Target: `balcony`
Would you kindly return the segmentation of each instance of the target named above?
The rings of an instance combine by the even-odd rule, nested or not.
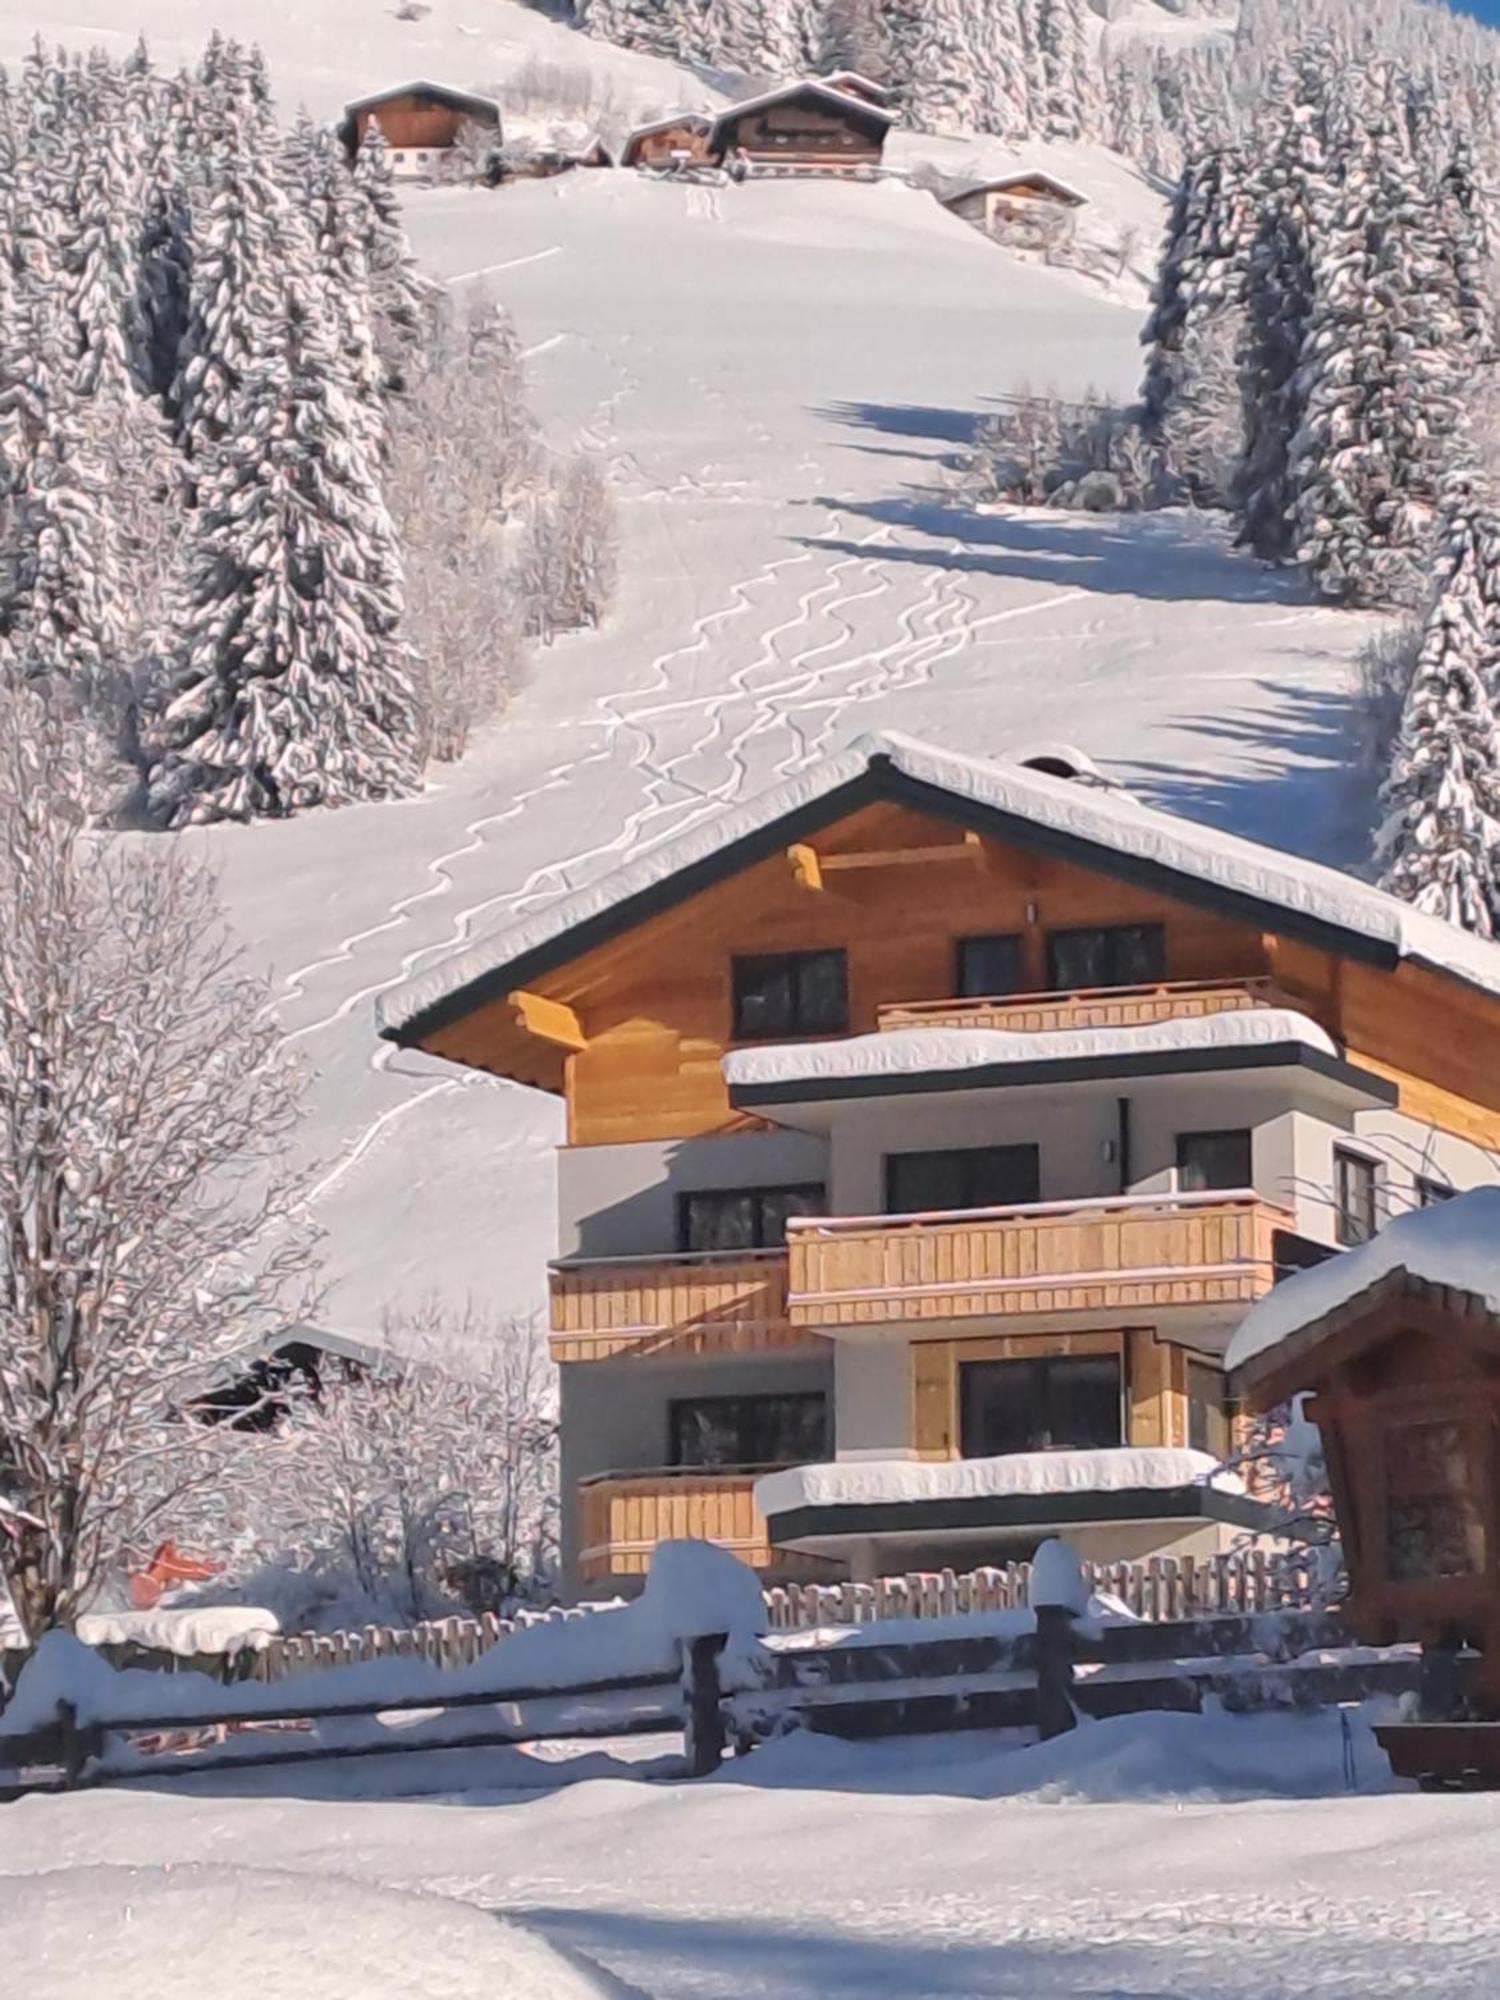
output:
[[[819,1341],[789,1321],[786,1304],[787,1256],[782,1248],[757,1251],[661,1254],[600,1259],[571,1259],[553,1263],[549,1272],[553,1358],[560,1362],[600,1360],[624,1353],[680,1356],[787,1348],[816,1351]]]
[[[714,1542],[755,1568],[768,1569],[773,1559],[766,1526],[752,1498],[757,1478],[770,1468],[671,1468],[638,1473],[606,1473],[581,1481],[578,1571],[582,1581],[590,1583],[646,1574],[655,1545],[667,1539],[693,1538]]]
[[[880,1030],[927,1027],[1000,1029],[1020,1033],[1043,1033],[1086,1029],[1135,1027],[1259,1008],[1288,1007],[1300,1010],[1300,1004],[1280,991],[1269,978],[1248,978],[1234,981],[1194,982],[1018,995],[1000,998],[955,999],[889,1004],[877,1010]]]
[[[1044,1202],[1004,1209],[852,1218],[796,1218],[789,1226],[788,1315],[793,1325],[828,1329],[869,1324],[1183,1306],[1249,1305],[1273,1284],[1276,1232],[1294,1228],[1293,1216],[1247,1189],[1199,1194],[1124,1196],[1080,1203]]]

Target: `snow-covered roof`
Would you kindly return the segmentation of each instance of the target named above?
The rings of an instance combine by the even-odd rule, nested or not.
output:
[[[714,122],[714,114],[706,110],[675,112],[632,127],[627,134],[625,143],[680,126],[693,126],[707,130]]]
[[[500,119],[500,106],[495,99],[427,79],[418,78],[392,84],[345,103],[345,113],[351,115],[395,98],[410,95],[427,95],[485,117],[492,117],[497,124]]]
[[[937,1500],[1176,1489],[1212,1483],[1223,1491],[1243,1492],[1243,1484],[1232,1474],[1219,1472],[1219,1462],[1208,1452],[1163,1447],[1120,1447],[1091,1450],[1043,1451],[939,1462],[903,1459],[853,1460],[807,1465],[771,1473],[756,1481],[754,1499],[760,1514],[770,1517],[811,1508],[851,1507]]]
[[[727,1053],[721,1064],[730,1087],[766,1088],[784,1084],[898,1076],[952,1077],[959,1086],[965,1072],[1012,1065],[1171,1053],[1209,1048],[1233,1050],[1295,1044],[1336,1059],[1337,1047],[1327,1032],[1304,1015],[1286,1008],[1255,1008],[1209,1016],[1122,1027],[1063,1030],[1031,1033],[979,1028],[904,1028],[838,1040],[740,1048]]]
[[[897,114],[893,111],[817,80],[805,78],[791,81],[747,99],[732,103],[722,108],[714,121],[715,129],[745,113],[769,107],[793,97],[809,93],[841,109],[855,108],[870,118],[886,125],[897,123]]]
[[[1000,192],[1023,184],[1041,184],[1053,190],[1074,206],[1086,205],[1087,197],[1052,173],[1039,169],[1019,170],[969,183],[943,199],[950,206],[961,200],[981,193]]]
[[[1500,1187],[1483,1187],[1396,1217],[1368,1242],[1282,1281],[1246,1315],[1230,1340],[1225,1366],[1238,1370],[1258,1361],[1395,1273],[1478,1297],[1490,1311],[1500,1314]]]
[[[826,73],[817,80],[829,88],[838,89],[847,85],[876,93],[883,98],[889,98],[891,91],[889,87],[851,68],[842,68]]]
[[[1008,762],[987,761],[890,732],[865,736],[816,766],[711,818],[393,989],[378,1002],[379,1031],[390,1040],[410,1040],[547,970],[863,805],[884,797],[902,803],[1187,899],[1211,902],[1273,931],[1392,967],[1402,958],[1500,997],[1500,949],[1332,868],[1148,807],[1129,794],[1081,784]]]

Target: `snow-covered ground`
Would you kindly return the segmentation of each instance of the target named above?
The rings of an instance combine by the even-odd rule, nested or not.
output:
[[[411,1774],[346,1765],[335,1792],[297,1797],[284,1773],[267,1774],[262,1795],[116,1791],[0,1807],[0,1957],[18,1990],[70,1998],[85,1986],[48,1968],[90,1958],[98,1994],[239,1993],[234,1966],[280,1970],[299,1947],[309,1953],[308,1981],[265,1979],[253,1989],[344,1996],[501,1994],[562,2000],[597,1990],[668,2000],[1013,2000],[1369,2000],[1373,1994],[1473,2000],[1492,1991],[1500,1928],[1493,1890],[1500,1798],[1392,1793],[1368,1732],[1352,1731],[1355,1794],[1345,1792],[1344,1743],[1335,1713],[1305,1718],[1144,1717],[1088,1726],[1055,1744],[1018,1750],[977,1734],[862,1748],[814,1738],[773,1744],[711,1782],[641,1781],[626,1769],[538,1795],[498,1790],[399,1803],[388,1792]],[[601,1965],[622,1987],[502,1979],[508,1932],[482,1926],[481,1910]],[[187,1964],[205,1983],[130,1984],[144,1940],[156,1942],[164,1980]],[[484,1783],[483,1754],[465,1753],[447,1783]],[[337,1981],[339,1951],[363,1976]],[[195,1920],[220,1948],[201,1953]],[[365,1924],[391,1961],[365,1947]],[[427,1971],[412,1977],[426,1937]]]
[[[1130,394],[1138,380],[1142,285],[1129,271],[1113,287],[1018,260],[906,185],[690,187],[597,171],[501,191],[419,190],[408,199],[409,226],[424,264],[457,284],[474,272],[514,312],[549,435],[599,452],[618,498],[624,541],[620,602],[604,628],[538,653],[528,687],[498,726],[413,802],[191,836],[213,859],[250,956],[276,983],[290,1044],[310,1070],[305,1148],[320,1164],[314,1207],[325,1236],[323,1323],[355,1336],[379,1335],[383,1310],[436,1291],[504,1313],[536,1306],[553,1225],[551,1150],[562,1129],[554,1101],[397,1054],[374,1039],[373,999],[406,975],[878,724],[983,754],[1048,737],[1074,741],[1153,802],[1329,859],[1358,857],[1359,805],[1343,775],[1349,665],[1369,623],[1308,606],[1295,584],[1228,551],[1216,529],[1190,519],[963,513],[938,493],[974,417],[1025,383]],[[214,24],[262,39],[284,104],[329,113],[347,96],[409,73],[486,87],[537,61],[587,69],[605,94],[641,112],[706,91],[698,77],[588,41],[510,0],[440,0],[416,23],[366,0],[220,9],[216,0],[161,0],[145,23],[163,60],[187,58]],[[1156,234],[1161,203],[1121,159],[1082,147],[1042,147],[1032,153],[1092,197],[1100,228]],[[142,18],[122,0],[39,0],[0,12],[0,57],[17,57],[35,28],[75,44],[132,41]],[[903,136],[894,156],[997,168],[1018,158],[999,147]]]

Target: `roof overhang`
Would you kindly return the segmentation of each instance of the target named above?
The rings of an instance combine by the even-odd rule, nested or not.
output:
[[[375,108],[394,99],[412,95],[430,96],[452,108],[466,111],[477,117],[500,123],[500,107],[497,100],[424,79],[415,79],[389,86],[346,103],[344,109],[347,116]]]
[[[1012,173],[970,183],[944,198],[944,205],[949,206],[978,194],[1001,193],[1030,184],[1038,184],[1050,190],[1071,206],[1087,205],[1087,197],[1052,174],[1039,170],[1020,170]]]
[[[714,131],[746,114],[809,94],[840,110],[853,111],[873,123],[887,129],[897,121],[897,113],[865,98],[818,81],[807,79],[786,84],[748,99],[724,106],[715,116]]]
[[[812,1077],[772,1083],[730,1085],[731,1108],[772,1117],[782,1107],[801,1107],[811,1129],[826,1121],[817,1117],[820,1106],[831,1116],[839,1104],[915,1094],[969,1095],[975,1092],[1044,1087],[1052,1091],[1068,1085],[1210,1075],[1222,1078],[1278,1072],[1306,1083],[1350,1111],[1392,1107],[1399,1103],[1399,1088],[1388,1080],[1297,1040],[1263,1045],[1190,1048],[1104,1056],[1043,1058],[962,1069],[849,1077]]]
[[[851,1538],[969,1536],[1000,1533],[1045,1534],[1097,1524],[1221,1523],[1254,1531],[1271,1531],[1279,1517],[1273,1506],[1208,1485],[1194,1484],[1173,1488],[1126,1488],[1095,1492],[1081,1491],[935,1498],[813,1505],[765,1514],[772,1545],[807,1553],[834,1553]]]
[[[380,1000],[380,1036],[404,1046],[419,1046],[444,1028],[869,804],[891,802],[1023,850],[1059,859],[1181,902],[1388,972],[1404,960],[1493,998],[1500,994],[1500,947],[1487,945],[1335,870],[1144,807],[1131,798],[1009,763],[987,763],[891,733],[860,740],[816,769],[692,829],[495,937],[410,980]]]

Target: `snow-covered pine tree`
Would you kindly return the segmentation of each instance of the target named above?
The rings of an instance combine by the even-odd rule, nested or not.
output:
[[[1278,71],[1267,92],[1273,106],[1252,142],[1251,157],[1256,164],[1248,195],[1255,219],[1246,273],[1246,342],[1242,376],[1245,448],[1234,494],[1242,541],[1263,558],[1283,562],[1295,546],[1287,454],[1302,413],[1303,393],[1299,371],[1314,294],[1314,246],[1319,216],[1332,194],[1327,156],[1326,108],[1332,79],[1338,75],[1336,52],[1326,44],[1311,43],[1298,50],[1288,72]]]
[[[388,391],[399,391],[418,370],[430,340],[439,295],[437,288],[417,271],[400,217],[388,147],[375,119],[368,121],[355,161],[354,182],[364,201],[360,217],[362,246],[369,274],[374,332]]]
[[[1385,66],[1374,67],[1336,133],[1340,186],[1325,209],[1314,245],[1314,299],[1296,379],[1301,418],[1288,450],[1288,476],[1297,553],[1322,596],[1341,603],[1375,605],[1410,601],[1470,374],[1454,264],[1445,244],[1442,211],[1430,199],[1398,113],[1398,78]]]
[[[1235,149],[1224,148],[1191,158],[1178,183],[1168,221],[1151,310],[1141,336],[1149,352],[1142,392],[1142,422],[1149,436],[1159,436],[1174,404],[1188,389],[1195,335],[1205,320],[1243,305],[1250,220],[1245,161]]]
[[[1098,96],[1083,0],[1042,0],[1038,25],[1043,85],[1043,137],[1070,140],[1094,136],[1098,127]]]
[[[1500,735],[1493,701],[1500,678],[1500,517],[1473,471],[1452,474],[1444,484],[1437,565],[1419,652],[1382,798],[1383,819],[1375,849],[1384,887],[1405,900],[1485,937],[1494,936],[1500,919]]]
[[[1474,366],[1492,363],[1497,353],[1496,298],[1497,279],[1494,222],[1490,198],[1481,180],[1470,139],[1461,131],[1453,132],[1438,186],[1443,254],[1452,267],[1454,286],[1470,361]]]
[[[418,779],[417,717],[401,632],[402,586],[399,553],[333,331],[323,314],[320,284],[297,286],[291,271],[276,289],[269,330],[233,395],[222,437],[211,456],[189,534],[177,677],[154,701],[143,732],[150,760],[149,797],[153,810],[169,824],[288,815],[306,807],[385,798],[411,792]]]
[[[879,0],[828,0],[822,11],[817,65],[822,74],[848,68],[882,83],[890,77],[892,52]]]
[[[326,125],[317,125],[303,112],[295,124],[284,148],[283,163],[287,189],[304,214],[312,235],[315,268],[326,289],[328,310],[335,324],[349,388],[368,424],[366,445],[377,458],[384,450],[386,372],[377,348],[372,307],[372,286],[366,251],[367,205],[348,171],[339,142]]]

